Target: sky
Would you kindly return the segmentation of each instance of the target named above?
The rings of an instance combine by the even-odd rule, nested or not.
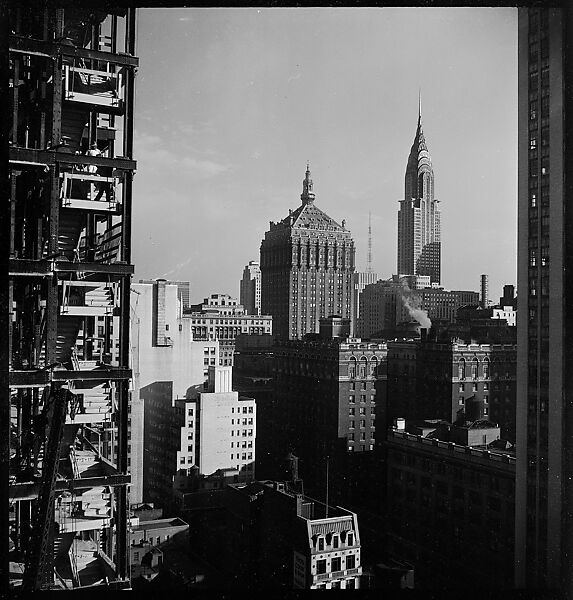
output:
[[[405,170],[418,119],[418,97],[421,89],[423,129],[434,167],[435,197],[440,200],[442,241],[442,285],[447,289],[479,290],[481,273],[489,274],[489,297],[497,302],[504,284],[516,282],[517,192],[517,9],[509,7],[405,8],[206,8],[138,9],[137,53],[141,61],[136,78],[134,156],[138,164],[134,185],[133,218],[133,258],[136,266],[135,279],[160,277],[191,282],[191,302],[196,303],[213,293],[226,293],[238,298],[243,269],[250,260],[259,260],[260,244],[271,221],[279,221],[300,205],[303,177],[309,160],[317,207],[350,230],[356,245],[356,271],[367,268],[369,214],[372,228],[372,270],[384,280],[396,272],[398,200],[403,199]]]

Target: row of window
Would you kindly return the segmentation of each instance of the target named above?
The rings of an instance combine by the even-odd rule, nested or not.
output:
[[[349,416],[353,416],[356,414],[356,410],[354,407],[350,407],[349,410]],[[359,410],[359,414],[362,415],[366,415],[366,407],[360,407]],[[375,407],[371,407],[370,410],[370,414],[375,414]]]
[[[356,568],[356,559],[354,554],[343,557],[333,557],[330,561],[330,569],[331,570],[327,571],[327,560],[323,559],[317,560],[316,565],[317,575],[324,574],[328,572],[332,573],[336,573],[345,570],[352,569]],[[343,558],[345,559],[344,564],[344,568],[342,560]]]

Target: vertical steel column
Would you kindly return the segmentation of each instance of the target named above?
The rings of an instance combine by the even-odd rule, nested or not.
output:
[[[9,588],[9,470],[10,448],[10,389],[9,385],[10,349],[9,334],[11,327],[8,286],[0,284],[0,596],[6,596]],[[5,281],[9,278],[9,257],[13,234],[11,226],[11,204],[5,200],[11,196],[8,177],[1,177],[0,182],[0,195],[4,200],[1,204],[0,213],[0,278]],[[4,29],[0,38],[0,105],[9,107],[9,95],[8,22],[9,18],[7,3],[0,3],[0,21]],[[8,119],[3,119],[0,138],[10,140]],[[2,143],[2,164],[8,164],[8,154],[6,145]],[[17,107],[12,120],[17,122]]]
[[[121,486],[118,491],[117,506],[118,515],[117,526],[117,560],[118,574],[120,578],[127,578],[129,574],[127,555],[127,529],[128,507],[127,486]],[[118,469],[123,473],[127,472],[128,444],[127,438],[128,422],[129,380],[120,381],[119,391],[118,440]],[[129,347],[130,331],[130,294],[131,276],[123,276],[121,283],[121,317],[120,356],[121,366],[129,367],[130,355]],[[133,175],[130,171],[126,176],[123,188],[123,222],[121,258],[125,263],[130,264],[131,260],[131,221],[132,199],[132,179]],[[128,69],[126,75],[126,88],[124,130],[124,156],[132,159],[133,151],[133,141],[134,81],[134,69]],[[125,50],[129,55],[135,56],[135,9],[129,8],[126,19]]]

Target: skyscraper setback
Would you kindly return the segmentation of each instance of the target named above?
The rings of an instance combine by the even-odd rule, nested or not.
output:
[[[271,222],[260,249],[261,285],[261,309],[263,314],[273,315],[273,333],[283,339],[300,339],[307,332],[319,332],[319,319],[332,315],[338,315],[344,318],[352,319],[352,298],[355,249],[350,233],[345,227],[345,220],[340,225],[314,205],[315,196],[310,171],[307,165],[301,198],[302,204],[294,211],[290,210],[288,216],[277,223]]]
[[[440,232],[440,212],[437,199],[434,198],[434,174],[430,156],[426,143],[422,127],[421,106],[420,102],[418,121],[415,137],[409,154],[405,177],[405,200],[401,200],[398,215],[398,259],[397,263],[398,275],[429,275],[431,283],[440,283],[441,276],[440,269],[441,255]]]

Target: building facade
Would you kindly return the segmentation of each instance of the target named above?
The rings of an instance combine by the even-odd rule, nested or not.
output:
[[[483,436],[488,437],[489,429],[474,428],[463,432],[461,437],[452,437],[452,433],[435,437],[436,423],[411,434],[406,420],[406,429],[392,426],[384,443],[387,454],[387,493],[388,551],[415,565],[416,588],[438,590],[471,589],[490,590],[511,589],[513,578],[513,557],[515,494],[515,454],[509,451],[495,450],[495,444],[480,448],[470,447],[467,436],[471,430],[481,443]]]
[[[190,282],[186,281],[174,281],[166,280],[167,285],[177,285],[177,296],[182,305],[183,310],[189,308],[190,304]],[[139,280],[139,283],[153,283],[157,280]]]
[[[363,338],[369,338],[384,332],[393,338],[399,324],[414,320],[420,322],[427,329],[434,320],[444,323],[454,323],[459,309],[464,306],[477,304],[479,297],[478,292],[459,290],[449,290],[436,286],[430,287],[429,276],[394,276],[387,280],[380,280],[365,287],[360,296],[360,315],[357,322],[356,331]]]
[[[516,492],[516,586],[523,587],[560,589],[566,594],[573,594],[573,534],[570,517],[573,500],[571,463],[573,415],[571,411],[573,355],[571,344],[573,337],[573,280],[570,273],[573,260],[573,215],[570,198],[573,192],[570,164],[573,123],[571,112],[567,110],[573,78],[573,65],[570,48],[573,31],[573,11],[566,5],[561,8],[523,8],[518,11],[518,282],[519,308],[517,316],[518,356],[518,394],[521,401],[517,410],[517,432],[518,454]]]
[[[218,365],[219,346],[217,341],[194,341],[189,320],[182,318],[178,286],[160,279],[149,283],[131,284],[131,310],[130,361],[133,371],[133,388],[128,425],[130,438],[128,444],[129,457],[132,474],[132,485],[130,489],[130,500],[134,505],[146,501],[164,503],[170,496],[173,485],[173,477],[179,466],[179,458],[176,452],[181,452],[180,431],[184,417],[184,408],[174,406],[177,399],[187,399],[198,390],[202,390],[210,367]]]
[[[314,203],[313,184],[308,166],[303,184],[302,204],[285,218],[277,223],[271,222],[260,249],[261,282],[261,298],[262,312],[273,316],[273,333],[282,339],[300,339],[306,332],[318,333],[320,319],[332,315],[352,319],[353,275],[355,268],[355,247],[350,233],[345,227],[345,221],[339,224],[319,209]]]
[[[189,319],[194,340],[200,341],[217,340],[219,344],[220,353],[219,357],[221,366],[232,366],[236,337],[241,334],[251,335],[272,334],[273,324],[273,319],[271,315],[247,314],[243,305],[229,295],[225,294],[211,294],[202,304],[192,305],[184,314],[185,318]]]
[[[360,297],[366,286],[375,283],[378,279],[377,274],[371,271],[365,272],[355,272],[353,275],[353,317],[352,322],[355,329],[350,333],[359,337],[358,328],[360,313]]]
[[[246,314],[257,315],[261,315],[261,277],[260,266],[257,261],[249,261],[249,265],[245,266],[240,284],[240,303],[244,306]]]
[[[430,156],[426,143],[422,127],[421,109],[420,108],[416,134],[409,154],[405,177],[405,200],[401,200],[398,215],[398,254],[397,269],[398,275],[408,275],[417,274],[430,276],[431,283],[439,284],[441,280],[441,260],[440,211],[438,201],[434,196],[434,174]]]
[[[439,418],[450,422],[488,419],[501,425],[503,437],[515,443],[516,377],[516,362],[517,348],[515,344],[476,344],[428,339],[423,336],[421,341],[406,341],[388,342],[387,366],[388,371],[386,413],[386,423],[392,423],[394,418],[417,419]]]
[[[353,338],[280,341],[275,347],[275,370],[274,379],[275,391],[272,408],[275,427],[276,456],[283,458],[291,451],[301,460],[300,473],[307,489],[323,491],[327,456],[332,468],[332,477],[343,477],[353,460],[349,455],[369,453],[375,448],[375,421],[377,408],[376,383],[380,364],[385,361],[387,348],[385,343],[368,342]],[[350,483],[338,485],[333,478],[332,488],[344,487]]]
[[[5,217],[0,237],[8,282],[1,290],[2,385],[1,436],[2,494],[0,587],[4,595],[10,595],[9,588],[18,587],[21,593],[52,588],[74,588],[107,581],[111,587],[128,586],[127,524],[129,472],[127,442],[127,424],[129,404],[129,286],[134,269],[131,256],[132,177],[136,167],[133,150],[134,88],[138,59],[135,55],[136,23],[135,10],[109,6],[105,10],[10,3],[1,8],[6,28],[5,99],[8,169]],[[106,462],[90,444],[90,431],[113,426],[118,446]],[[111,342],[110,325],[116,316],[119,348],[113,363],[109,351]],[[97,317],[103,317],[102,353],[94,351]],[[88,575],[85,553],[92,563]]]
[[[267,481],[261,482],[257,481],[247,485],[235,484],[229,485],[225,491],[225,501],[226,525],[225,530],[226,568],[233,573],[237,585],[249,589],[359,589],[362,574],[360,533],[356,514],[339,506],[327,505],[291,489],[286,482]]]

